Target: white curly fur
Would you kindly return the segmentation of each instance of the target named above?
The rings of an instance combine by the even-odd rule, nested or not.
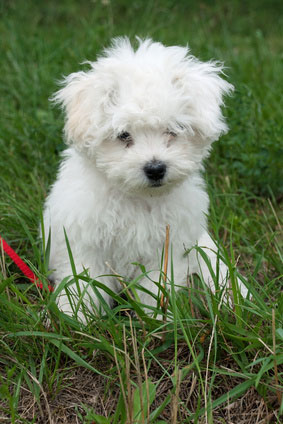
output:
[[[206,231],[206,215],[208,211],[208,199],[200,172],[203,158],[208,156],[211,143],[228,130],[221,112],[224,95],[232,92],[233,86],[221,78],[222,65],[212,61],[203,63],[190,54],[188,47],[168,47],[148,39],[139,41],[138,49],[134,50],[127,38],[117,38],[96,62],[89,62],[90,71],[70,74],[63,82],[63,88],[54,95],[53,100],[62,105],[66,113],[65,138],[70,147],[66,150],[57,178],[46,201],[44,219],[46,233],[51,229],[51,245],[50,264],[56,284],[72,273],[63,228],[66,229],[78,272],[87,269],[92,277],[111,273],[107,263],[119,274],[130,280],[141,272],[132,262],[139,262],[152,271],[151,278],[157,280],[161,254],[164,243],[166,225],[170,223],[170,235],[173,248],[175,282],[181,285],[186,283],[187,272],[201,272],[208,285],[212,286],[212,280],[204,261],[193,253],[184,258],[184,251],[196,244],[205,247],[215,269],[217,248]],[[167,166],[165,176],[155,187],[144,171],[145,164],[159,161]],[[72,313],[66,296],[60,296],[59,305],[64,312]],[[103,277],[112,290],[119,291],[120,287],[115,278]],[[156,292],[156,286],[146,277],[141,283],[151,291]],[[226,282],[226,266],[221,263],[221,284]],[[149,295],[140,292],[142,302],[146,304],[153,301]],[[126,132],[131,136],[123,141],[118,136]],[[88,293],[97,304],[93,293]],[[105,299],[110,300],[104,292]]]

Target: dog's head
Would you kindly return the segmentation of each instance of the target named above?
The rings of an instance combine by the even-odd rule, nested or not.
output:
[[[66,112],[65,133],[67,143],[86,154],[93,160],[95,166],[103,172],[110,183],[130,191],[148,191],[157,193],[182,181],[201,167],[202,159],[208,154],[211,143],[228,130],[221,112],[223,94],[228,94],[233,90],[233,86],[220,77],[222,65],[214,62],[203,63],[190,55],[187,47],[166,47],[150,40],[140,41],[136,52],[127,38],[114,40],[112,47],[105,50],[103,55],[95,62],[89,62],[91,69],[87,72],[77,72],[66,77],[63,83],[64,87],[54,95],[53,100],[62,104]]]

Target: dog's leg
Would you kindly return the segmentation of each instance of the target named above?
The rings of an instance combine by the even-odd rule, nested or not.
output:
[[[211,237],[210,237],[206,231],[199,239],[198,244],[203,250],[207,256],[207,258],[210,262],[213,273],[218,277],[218,282],[220,289],[226,286],[229,290],[229,274],[228,267],[224,263],[218,256],[218,249]],[[204,281],[213,292],[215,292],[215,278],[211,274],[210,270],[206,262],[202,256],[194,249],[189,256],[189,274],[196,273],[202,277]],[[246,297],[248,292],[247,288],[246,288],[238,278],[238,285],[241,293],[243,297]]]
[[[60,270],[60,275],[54,272],[53,277],[55,281],[55,290],[61,285],[63,280],[62,276],[66,277],[66,276],[70,275],[69,281],[73,280],[72,282],[64,284],[57,297],[56,300],[58,306],[61,311],[70,316],[76,316],[78,320],[84,323],[88,321],[87,317],[91,317],[91,315],[104,309],[99,297],[101,297],[109,305],[111,305],[112,301],[111,297],[103,289],[95,287],[95,278],[91,279],[89,275],[93,276],[99,273],[100,277],[97,278],[98,281],[108,287],[117,292],[114,280],[112,277],[100,276],[106,274],[105,270],[99,272],[99,268],[92,267],[90,270],[90,274],[85,270],[81,269],[81,267],[77,267],[77,277],[72,277],[72,272],[68,264],[62,274],[62,267]],[[83,275],[87,281],[81,279],[79,274]]]
[[[139,300],[145,305],[150,307],[148,308],[145,307],[146,312],[151,316],[154,312],[154,308],[158,307],[157,306],[157,299],[160,291],[158,285],[154,282],[158,282],[160,278],[160,272],[158,271],[153,271],[149,273],[148,272],[148,276],[143,278],[139,283],[142,287],[146,289],[149,293],[147,293],[141,290],[138,290],[138,292]]]
[[[58,295],[56,300],[58,306],[61,311],[70,316],[77,316],[79,320],[85,323],[87,321],[86,317],[89,316],[97,311],[101,311],[103,308],[101,304],[97,295],[97,291],[101,295],[104,301],[109,305],[111,304],[111,297],[102,290],[97,288],[95,292],[90,282],[89,283],[78,281],[78,283],[73,283],[65,289],[64,287]],[[58,280],[56,284],[60,283]]]

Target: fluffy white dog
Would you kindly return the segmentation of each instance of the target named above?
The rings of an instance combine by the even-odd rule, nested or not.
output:
[[[64,232],[65,228],[75,262],[77,274],[86,269],[93,278],[112,273],[111,268],[129,280],[140,274],[140,269],[133,262],[142,263],[150,273],[150,278],[145,278],[140,282],[149,292],[157,293],[157,287],[151,280],[158,281],[162,250],[164,245],[166,224],[170,224],[170,238],[173,246],[174,280],[177,285],[185,285],[188,273],[199,273],[213,291],[214,283],[204,259],[193,250],[188,256],[184,255],[186,250],[197,244],[205,248],[215,272],[217,267],[217,248],[207,233],[206,217],[209,201],[201,175],[202,161],[209,154],[211,143],[228,130],[221,112],[224,95],[233,91],[233,86],[221,78],[222,66],[214,62],[204,63],[190,55],[187,47],[166,47],[160,43],[149,40],[139,41],[139,47],[135,51],[127,38],[117,38],[96,62],[89,62],[91,70],[74,73],[65,78],[63,88],[54,95],[54,100],[62,105],[66,113],[65,136],[69,147],[65,152],[58,176],[46,201],[44,219],[46,232],[51,231],[50,265],[56,284],[72,273]],[[121,291],[121,286],[115,277],[101,277],[113,291]],[[60,295],[59,306],[66,313],[73,313],[67,295]],[[227,284],[227,267],[220,262],[219,285]],[[89,286],[85,292],[86,303],[91,298],[95,305],[100,303]],[[154,297],[140,291],[140,300],[147,305],[153,304]],[[102,291],[104,299],[110,303],[109,296]],[[85,283],[80,282],[82,292]]]

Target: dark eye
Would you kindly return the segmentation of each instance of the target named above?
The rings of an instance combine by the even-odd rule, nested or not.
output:
[[[166,134],[173,138],[177,137],[177,134],[175,132],[168,130],[167,129]]]
[[[120,133],[117,138],[125,143],[127,147],[131,145],[133,141],[132,137],[129,133],[125,131],[125,132]]]

